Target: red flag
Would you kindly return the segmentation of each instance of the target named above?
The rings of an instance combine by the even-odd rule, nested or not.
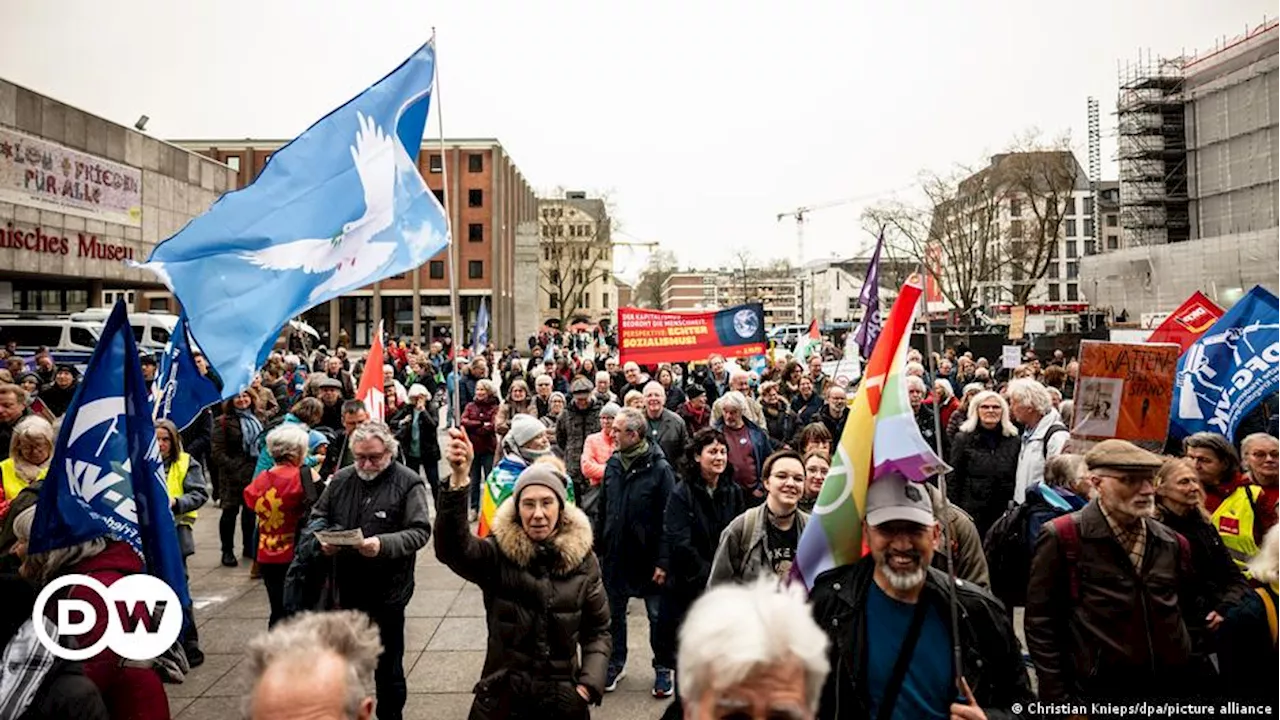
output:
[[[811,340],[821,340],[821,336],[816,318],[813,318],[809,327],[808,335]]]
[[[364,402],[371,419],[384,422],[385,405],[384,382],[384,356],[382,340],[382,323],[380,323],[377,332],[365,360],[364,368],[356,394],[356,398]]]
[[[1179,344],[1181,352],[1185,351],[1224,314],[1223,310],[1198,290],[1153,331],[1147,342],[1165,342]]]

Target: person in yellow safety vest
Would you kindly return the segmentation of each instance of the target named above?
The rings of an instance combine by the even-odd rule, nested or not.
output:
[[[208,501],[209,493],[203,470],[199,462],[183,451],[181,436],[174,422],[164,419],[155,422],[156,439],[164,466],[167,492],[176,525],[179,544],[183,554],[185,571],[187,557],[194,554],[195,548],[192,528],[197,518],[197,509]],[[194,668],[203,663],[204,656],[199,647],[198,636],[193,615],[193,607],[184,608],[184,647],[190,667]]]
[[[1280,445],[1275,438],[1264,433],[1255,433],[1245,438],[1242,444],[1242,452],[1251,482],[1234,490],[1213,512],[1212,521],[1232,558],[1245,574],[1249,578],[1248,563],[1258,552],[1262,538],[1270,528],[1276,524],[1277,510],[1277,456]]]
[[[4,519],[11,505],[25,488],[44,479],[53,453],[54,431],[49,422],[40,416],[28,416],[17,423],[14,428],[9,447],[9,457],[0,462],[0,484],[2,488],[0,495],[0,520]]]

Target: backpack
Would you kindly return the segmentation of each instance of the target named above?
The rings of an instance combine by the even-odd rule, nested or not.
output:
[[[1042,459],[1047,460],[1047,453],[1049,442],[1055,435],[1061,432],[1069,432],[1069,430],[1063,423],[1055,423],[1048,427],[1042,441]]]
[[[1060,508],[1045,502],[1038,494],[1028,493],[1026,501],[1012,506],[1002,514],[990,528],[983,542],[993,593],[1009,607],[1025,605],[1026,592],[1029,582],[1030,566],[1036,540],[1030,533],[1033,515],[1045,516],[1040,526],[1072,511]]]

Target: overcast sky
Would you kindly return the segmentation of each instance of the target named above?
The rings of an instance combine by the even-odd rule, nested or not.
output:
[[[449,137],[497,137],[538,192],[561,187],[609,193],[627,237],[661,243],[687,265],[712,267],[743,246],[758,258],[795,257],[795,225],[775,215],[800,206],[890,193],[909,186],[922,168],[945,170],[954,163],[977,164],[1032,127],[1047,137],[1070,131],[1080,162],[1087,167],[1086,97],[1101,99],[1105,177],[1114,178],[1116,63],[1137,60],[1139,48],[1165,55],[1206,49],[1275,13],[1275,0],[1084,0],[1063,4],[1032,0],[764,2],[635,1],[527,2],[332,0],[45,0],[7,3],[0,76],[127,126],[147,113],[150,133],[162,138],[290,138],[396,66],[437,28],[445,129]],[[863,201],[814,213],[807,229],[805,259],[857,253],[870,243],[858,220]],[[634,276],[646,254],[638,250],[617,253],[619,273]]]

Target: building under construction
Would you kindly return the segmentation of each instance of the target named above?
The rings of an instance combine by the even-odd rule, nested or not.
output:
[[[1272,19],[1196,55],[1173,58],[1147,58],[1121,68],[1117,105],[1122,251],[1082,259],[1081,279],[1093,305],[1134,318],[1142,313],[1170,311],[1195,290],[1201,290],[1227,307],[1256,283],[1276,290],[1280,245],[1277,240],[1279,187],[1277,113],[1280,61],[1280,23]]]

